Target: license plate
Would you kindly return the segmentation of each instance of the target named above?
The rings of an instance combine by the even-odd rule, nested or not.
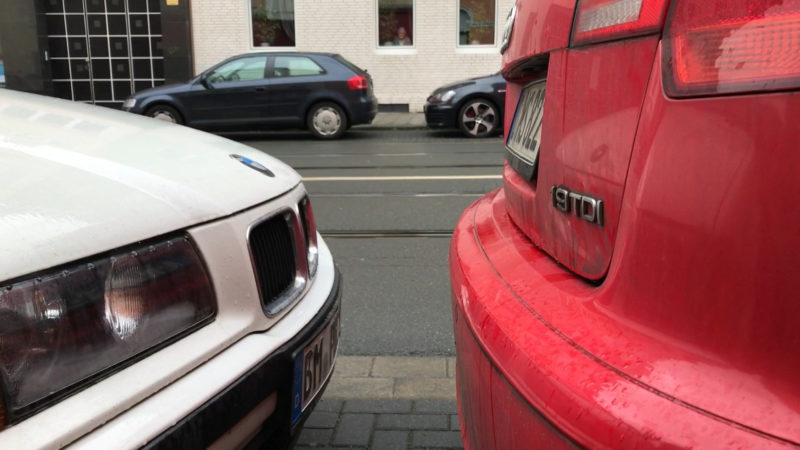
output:
[[[339,311],[337,310],[332,320],[294,359],[294,371],[292,409],[292,425],[298,420],[306,408],[315,397],[331,374],[334,364],[338,349],[339,333]]]
[[[543,114],[543,107],[545,95],[545,79],[532,83],[524,88],[513,119],[506,145],[509,152],[529,165],[535,167],[538,161],[538,155],[540,146]]]

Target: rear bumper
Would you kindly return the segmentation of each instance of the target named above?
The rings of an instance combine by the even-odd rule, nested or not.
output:
[[[563,285],[574,282],[574,276],[539,252],[505,215],[505,195],[498,190],[481,199],[465,211],[456,228],[450,249],[450,266],[457,359],[457,389],[462,435],[466,448],[483,449],[531,448],[535,444],[548,448],[583,446],[594,448],[696,447],[701,448],[738,447],[751,448],[778,447],[779,443],[721,417],[712,415],[656,391],[604,362],[601,355],[591,354],[559,330],[531,305],[530,298],[544,299],[556,305],[574,300]],[[592,287],[587,287],[579,301],[592,304]],[[585,329],[582,333],[591,334],[599,330]]]
[[[350,115],[351,125],[359,125],[371,123],[377,114],[378,110],[378,103],[377,98],[371,94],[368,96],[364,96],[359,98],[358,102],[353,102],[351,105]]]

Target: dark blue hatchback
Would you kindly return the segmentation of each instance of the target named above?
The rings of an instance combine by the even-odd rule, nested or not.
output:
[[[214,130],[248,129],[271,130],[294,128],[306,128],[319,138],[332,139],[340,137],[350,126],[371,123],[377,112],[377,100],[373,93],[372,80],[369,74],[337,54],[315,53],[275,53],[269,52],[238,55],[225,60],[185,83],[167,85],[138,92],[128,98],[123,106],[124,110],[201,129]]]
[[[489,137],[501,132],[503,127],[503,111],[505,100],[506,82],[499,72],[488,76],[473,78],[453,83],[437,88],[428,98],[424,106],[426,122],[429,128],[459,128],[465,136],[474,138]]]

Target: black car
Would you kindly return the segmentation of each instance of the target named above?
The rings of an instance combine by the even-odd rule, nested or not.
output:
[[[506,83],[501,74],[497,73],[492,75],[474,78],[450,84],[436,89],[428,98],[424,107],[426,121],[429,128],[458,128],[468,137],[489,137],[502,130],[506,87]]]
[[[185,83],[167,85],[141,91],[128,98],[123,106],[124,110],[206,130],[307,128],[317,137],[325,139],[339,138],[349,126],[370,123],[377,113],[377,100],[373,93],[372,80],[368,73],[337,54],[292,52],[288,53],[250,53],[232,57],[216,65]]]

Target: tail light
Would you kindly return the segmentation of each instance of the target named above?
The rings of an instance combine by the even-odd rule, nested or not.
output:
[[[738,1],[722,0],[705,0],[700,2],[678,1],[671,11],[664,39],[663,65],[666,93],[672,96],[681,96],[800,88],[800,0],[742,0]]]
[[[368,81],[366,77],[362,75],[355,75],[347,80],[349,90],[364,90],[368,89]]]
[[[579,45],[600,42],[652,33],[661,31],[663,23],[668,0],[581,0],[578,6],[572,38],[572,45]]]

